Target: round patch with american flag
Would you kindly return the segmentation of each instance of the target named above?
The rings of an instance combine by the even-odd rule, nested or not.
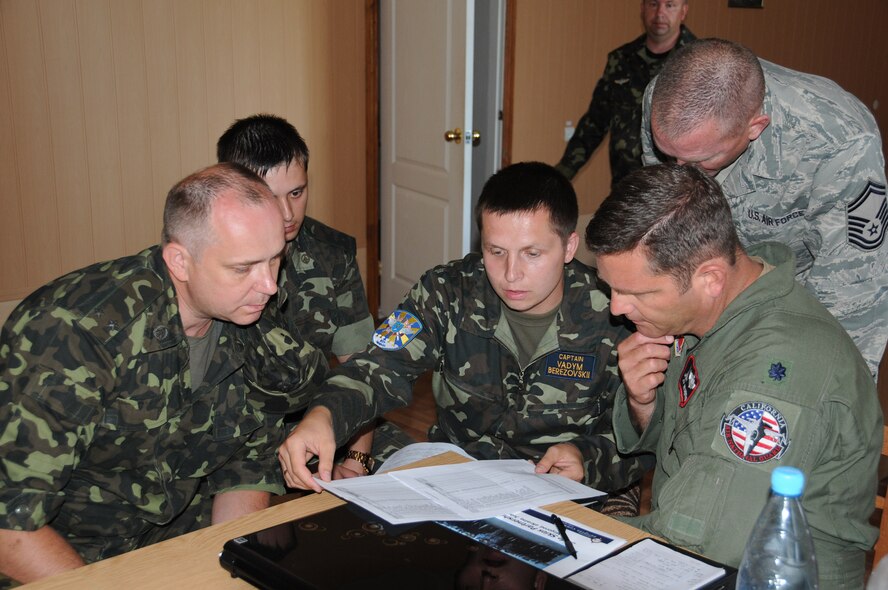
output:
[[[746,402],[736,407],[729,413],[723,416],[721,423],[721,433],[728,448],[735,456],[748,463],[762,463],[782,456],[790,444],[786,420],[780,412],[771,405],[763,402]]]
[[[422,330],[423,326],[419,319],[409,312],[402,310],[395,310],[386,320],[381,323],[372,336],[373,343],[381,349],[391,351],[402,349]]]

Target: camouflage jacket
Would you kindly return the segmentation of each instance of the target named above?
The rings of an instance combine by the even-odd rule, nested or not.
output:
[[[430,440],[453,442],[479,458],[523,458],[538,460],[553,443],[572,442],[583,452],[587,483],[611,491],[636,481],[643,473],[642,459],[617,455],[610,422],[613,398],[618,386],[616,346],[629,332],[610,317],[607,297],[595,287],[597,277],[592,270],[576,260],[565,267],[565,293],[555,323],[545,334],[528,366],[519,366],[517,348],[509,328],[501,317],[501,301],[488,283],[480,254],[472,254],[427,272],[411,290],[393,315],[413,314],[423,326],[417,335],[398,351],[372,346],[333,371],[313,403],[331,409],[339,444],[363,424],[389,410],[410,403],[413,381],[427,369],[434,369],[433,390],[437,407],[437,422],[430,430]]]
[[[107,556],[137,547],[142,536],[172,521],[192,502],[199,486],[210,495],[238,488],[283,492],[275,451],[283,436],[279,423],[262,408],[280,401],[269,393],[281,389],[280,374],[286,379],[284,390],[307,384],[324,363],[323,354],[274,328],[242,328],[224,322],[214,355],[208,365],[204,384],[192,391],[188,344],[180,318],[174,289],[157,245],[136,255],[90,266],[54,280],[25,299],[10,316],[0,335],[0,528],[31,531],[48,524],[69,540],[105,537],[111,547]],[[275,379],[254,389],[246,379]]]
[[[716,176],[727,196],[741,241],[747,246],[766,241],[779,241],[789,246],[796,256],[796,279],[809,289],[844,326],[862,353],[875,376],[888,336],[888,246],[884,245],[888,216],[885,167],[879,130],[870,112],[852,95],[825,78],[793,71],[762,60],[766,84],[763,112],[772,118],[769,126],[734,163]],[[649,87],[645,97],[643,141],[645,164],[657,163],[650,132],[650,95],[655,83]]]
[[[279,279],[281,309],[285,317],[285,326],[293,333],[299,332],[314,345],[328,355],[345,356],[364,349],[370,340],[373,330],[373,320],[369,312],[364,289],[356,260],[355,239],[306,216],[298,235],[290,247],[286,264],[281,271]]]
[[[646,47],[646,34],[641,36],[609,53],[604,73],[597,83],[587,111],[580,119],[557,167],[567,178],[572,179],[592,156],[606,134],[610,131],[609,150],[612,186],[629,173],[642,166],[640,137],[642,100],[646,86],[662,67],[668,54],[652,55]],[[683,24],[675,47],[679,47],[697,38]]]

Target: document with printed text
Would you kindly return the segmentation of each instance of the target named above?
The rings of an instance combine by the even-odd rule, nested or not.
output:
[[[356,504],[393,524],[432,520],[474,520],[488,518],[560,501],[592,497],[603,493],[592,488],[558,475],[534,473],[534,466],[525,460],[491,460],[411,469],[364,477],[323,482],[318,480],[322,487],[340,497]]]

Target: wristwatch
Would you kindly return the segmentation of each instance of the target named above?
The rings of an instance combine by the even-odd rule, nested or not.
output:
[[[375,460],[368,454],[352,449],[345,454],[346,459],[351,459],[356,461],[362,465],[365,475],[369,475],[375,467]]]

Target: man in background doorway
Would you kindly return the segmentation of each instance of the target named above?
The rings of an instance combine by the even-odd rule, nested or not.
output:
[[[682,24],[688,12],[688,0],[642,0],[641,5],[641,18],[646,33],[609,53],[604,73],[596,85],[588,110],[581,118],[556,168],[571,180],[591,157],[606,135],[610,132],[609,151],[612,186],[628,173],[642,166],[640,134],[643,96],[647,84],[660,70],[673,48],[682,46],[696,37]]]

